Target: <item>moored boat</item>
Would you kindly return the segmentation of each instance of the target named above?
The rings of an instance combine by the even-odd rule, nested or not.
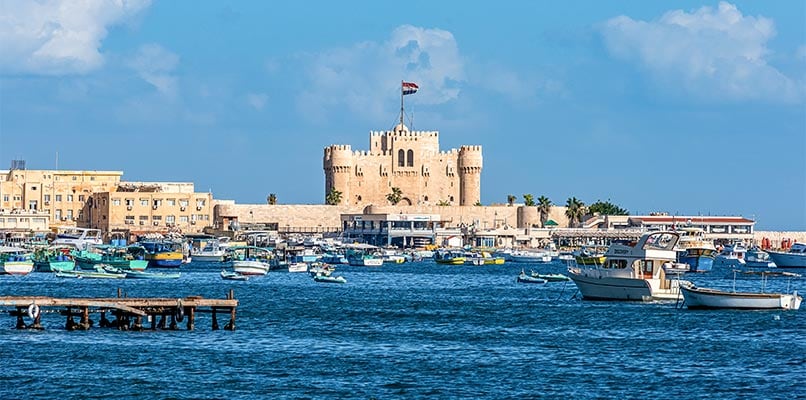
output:
[[[125,270],[133,270],[140,271],[145,270],[148,266],[148,261],[144,259],[145,253],[143,247],[134,245],[125,247],[119,247],[107,245],[96,245],[88,247],[88,249],[72,253],[77,265],[84,270],[95,270],[97,265],[102,264]]]
[[[770,257],[769,253],[762,250],[757,247],[753,247],[745,253],[745,266],[751,268],[773,268],[777,267]]]
[[[721,251],[715,256],[714,262],[714,266],[731,267],[740,267],[745,265],[745,255],[747,248],[741,243],[737,242],[723,247]]]
[[[135,271],[125,271],[125,277],[129,279],[176,279],[180,278],[181,274],[180,272],[164,273],[166,272],[157,272]]]
[[[148,266],[155,268],[177,268],[181,266],[184,258],[182,243],[177,241],[166,240],[152,241],[140,241],[139,244],[145,251],[144,259],[148,261]]]
[[[227,280],[247,281],[249,278],[249,276],[243,275],[239,273],[222,270],[220,274],[221,278]]]
[[[792,245],[787,252],[767,251],[770,257],[777,267],[782,268],[806,268],[806,244],[797,242],[792,244]]]
[[[348,246],[345,255],[350,266],[383,266],[383,259],[377,256],[373,253],[378,247],[366,244],[354,244]]]
[[[34,265],[36,271],[45,272],[70,271],[75,269],[76,263],[71,253],[72,248],[68,246],[53,246],[48,248],[41,248],[33,252],[32,258]]]
[[[346,278],[345,278],[341,276],[319,275],[315,275],[312,279],[316,282],[325,283],[340,283],[342,284],[347,282]]]
[[[266,275],[269,271],[271,266],[272,252],[270,249],[256,246],[236,246],[228,249],[228,255],[233,271],[243,275]]]
[[[681,288],[686,306],[691,309],[765,309],[798,310],[802,301],[802,296],[798,295],[796,291],[791,294],[775,293],[741,292],[725,291],[714,289],[697,287],[689,282],[681,284]]]
[[[517,282],[521,283],[544,284],[548,282],[546,279],[535,277],[528,275],[522,270],[518,277],[517,278]]]
[[[78,250],[86,250],[91,246],[102,244],[102,232],[98,229],[92,229],[74,227],[70,228],[66,228],[58,233],[56,237],[51,244],[55,246],[60,246],[64,245],[71,246]]]
[[[440,264],[457,265],[463,265],[467,259],[464,256],[463,252],[457,250],[441,249],[434,253],[434,258],[435,262]]]
[[[570,278],[574,281],[583,297],[587,299],[616,300],[635,300],[644,301],[660,299],[665,300],[678,299],[680,295],[679,280],[668,279],[662,265],[674,263],[676,259],[675,247],[679,239],[679,234],[675,232],[659,231],[646,233],[636,242],[624,243],[615,241],[605,254],[606,260],[604,264],[589,266],[571,265],[568,270]]]
[[[93,270],[83,270],[61,271],[56,271],[54,276],[62,278],[76,278],[99,279],[121,279],[126,278],[126,274],[123,270],[113,267],[107,266],[109,265],[97,264]]]
[[[545,279],[548,283],[549,282],[570,281],[571,279],[567,276],[563,274],[542,274],[532,271],[531,276],[535,278]]]
[[[523,263],[546,263],[551,262],[552,256],[548,252],[540,251],[516,251],[512,252],[510,258],[512,262]]]
[[[706,272],[711,270],[713,266],[716,252],[716,248],[714,245],[713,240],[706,237],[706,233],[703,229],[695,227],[683,227],[676,230],[682,234],[678,243],[678,248],[679,254],[678,259],[680,263],[689,265],[688,272]]]
[[[17,275],[27,275],[33,270],[34,266],[29,250],[17,247],[4,246],[0,246],[0,274]]]

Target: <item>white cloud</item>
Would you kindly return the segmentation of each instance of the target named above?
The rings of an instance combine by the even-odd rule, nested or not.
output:
[[[149,6],[151,0],[96,0],[74,1],[43,0],[39,1],[3,1],[0,6],[0,71],[12,73],[27,73],[53,75],[84,73],[94,70],[103,65],[104,57],[99,51],[102,40],[106,37],[108,28],[133,16]]]
[[[680,10],[668,11],[659,20],[647,22],[621,16],[607,20],[602,29],[605,44],[612,55],[626,60],[639,62],[658,80],[669,87],[703,98],[717,100],[749,100],[796,101],[803,95],[803,85],[786,76],[774,67],[768,64],[766,59],[770,53],[766,43],[776,34],[773,20],[763,17],[744,16],[732,3],[720,2],[718,8],[703,7],[690,13]]]
[[[251,106],[257,110],[262,110],[267,102],[268,96],[264,93],[251,93],[247,95],[247,101]]]
[[[331,49],[315,55],[308,55],[307,77],[310,81],[310,87],[297,98],[298,106],[308,115],[321,118],[330,108],[346,105],[352,112],[374,116],[380,115],[393,99],[399,96],[401,80],[416,82],[421,89],[414,96],[407,96],[407,100],[421,104],[441,104],[457,98],[460,91],[460,83],[465,79],[464,64],[454,37],[450,32],[438,29],[429,29],[405,25],[395,29],[386,42],[362,42],[346,48]]]
[[[179,56],[171,52],[156,44],[148,44],[140,47],[135,57],[130,61],[129,65],[137,72],[140,77],[153,86],[161,93],[170,96],[176,95],[177,89],[177,78],[172,74],[179,62]]]

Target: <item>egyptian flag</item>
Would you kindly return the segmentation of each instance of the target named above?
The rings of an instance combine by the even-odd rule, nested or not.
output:
[[[402,82],[402,94],[404,95],[408,95],[416,93],[418,90],[418,85],[414,83],[410,82]]]

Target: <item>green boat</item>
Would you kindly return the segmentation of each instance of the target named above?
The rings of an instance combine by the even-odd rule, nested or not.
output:
[[[125,277],[129,279],[177,279],[182,275],[179,272],[175,273],[148,272],[140,271],[135,271],[125,271]]]
[[[103,264],[124,270],[141,271],[145,270],[148,265],[148,260],[145,260],[145,250],[140,246],[135,246],[119,247],[107,245],[96,245],[88,248],[88,249],[73,253],[76,262],[79,267],[84,270],[94,270],[96,265]]]
[[[55,246],[47,248],[40,248],[34,251],[32,258],[34,265],[36,271],[44,272],[71,271],[75,269],[76,263],[72,254],[71,253],[72,247],[60,246]]]
[[[55,271],[55,276],[61,278],[77,278],[100,279],[122,279],[126,277],[126,273],[119,269],[101,264],[97,264],[94,270]]]

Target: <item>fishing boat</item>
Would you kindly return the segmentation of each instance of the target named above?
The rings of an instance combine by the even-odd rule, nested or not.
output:
[[[567,276],[563,274],[542,274],[531,271],[531,277],[536,278],[543,279],[549,282],[570,281],[571,279]]]
[[[181,274],[180,272],[174,272],[170,273],[158,272],[134,271],[125,271],[125,277],[129,279],[176,279],[180,278]]]
[[[57,233],[56,237],[51,244],[55,246],[60,246],[64,245],[71,246],[80,251],[82,250],[86,250],[91,246],[103,244],[102,237],[102,231],[98,229],[94,229],[71,227],[72,228],[67,228]]]
[[[737,242],[723,247],[723,248],[715,257],[714,266],[729,267],[740,267],[745,265],[745,255],[747,248],[742,244]]]
[[[757,247],[751,247],[745,254],[745,266],[751,268],[773,268],[777,267],[770,257],[769,253],[766,252]]]
[[[310,265],[309,272],[313,278],[318,275],[330,276],[335,269],[332,265],[320,263],[314,263]]]
[[[34,265],[36,271],[43,272],[70,271],[75,269],[76,263],[71,253],[72,248],[68,246],[53,246],[46,248],[40,248],[34,251],[32,258]]]
[[[579,265],[591,265],[595,266],[604,264],[606,258],[604,252],[603,248],[599,246],[584,246],[573,253],[575,262]]]
[[[616,300],[634,300],[645,301],[661,299],[666,300],[678,299],[680,295],[679,280],[668,279],[663,264],[674,263],[677,255],[675,250],[679,237],[679,233],[668,231],[647,232],[636,242],[613,242],[605,255],[607,260],[602,264],[594,266],[573,264],[568,268],[569,276],[575,283],[583,297],[587,299]]]
[[[345,254],[350,266],[383,266],[383,259],[373,254],[378,247],[367,244],[357,244],[348,245]]]
[[[266,275],[270,269],[271,260],[273,256],[271,249],[254,246],[236,246],[228,249],[228,253],[227,257],[234,272],[244,275]]]
[[[208,235],[195,235],[190,237],[190,254],[192,259],[198,262],[222,262],[226,253],[226,249],[229,247],[228,242],[229,238],[218,238]]]
[[[504,257],[494,257],[488,252],[468,252],[464,254],[465,258],[465,264],[470,265],[474,265],[478,266],[485,265],[503,265],[506,261]]]
[[[288,272],[296,273],[299,272],[307,272],[308,270],[308,264],[305,262],[293,262],[288,264]]]
[[[346,257],[342,254],[336,253],[325,253],[320,259],[320,261],[325,263],[332,264],[350,264]]]
[[[101,264],[97,264],[93,270],[83,270],[61,271],[56,271],[54,276],[61,278],[76,278],[99,279],[121,279],[126,278],[126,274],[123,270],[106,265]]]
[[[787,252],[768,251],[770,257],[777,267],[782,268],[806,268],[806,244],[796,242],[795,241]]]
[[[544,284],[548,282],[546,279],[535,277],[528,275],[522,270],[517,279],[517,282],[522,283],[540,284]]]
[[[239,273],[235,272],[231,272],[224,270],[222,270],[220,274],[222,279],[228,280],[247,281],[249,278],[249,276],[243,275]]]
[[[145,251],[144,259],[148,261],[148,266],[154,268],[179,268],[183,262],[184,254],[181,242],[169,240],[157,240],[159,241],[146,240],[138,243]]]
[[[798,295],[796,291],[791,294],[754,292],[745,292],[725,291],[714,289],[696,287],[693,283],[687,282],[680,285],[686,306],[690,309],[765,309],[798,310],[802,301],[802,296]]]
[[[548,252],[540,251],[515,251],[511,254],[510,258],[512,262],[523,263],[546,263],[551,262],[552,258]]]
[[[34,264],[31,259],[31,255],[29,250],[23,248],[7,246],[0,246],[0,274],[17,275],[28,275],[34,268]]]
[[[678,261],[689,266],[688,272],[706,272],[711,270],[713,266],[716,252],[716,248],[712,239],[707,238],[705,230],[695,227],[682,227],[675,230],[682,234],[678,243]]]
[[[347,282],[346,278],[345,278],[341,276],[319,275],[315,275],[312,279],[316,282],[325,283],[339,283],[343,284]]]
[[[108,245],[91,245],[85,250],[77,251],[72,253],[77,265],[84,270],[95,270],[97,265],[102,264],[125,270],[144,271],[148,266],[148,262],[145,258],[145,251],[143,247],[136,245],[123,247],[119,247]]]
[[[434,258],[435,262],[440,264],[455,265],[462,265],[465,263],[466,259],[463,252],[458,250],[440,249],[434,253]]]

